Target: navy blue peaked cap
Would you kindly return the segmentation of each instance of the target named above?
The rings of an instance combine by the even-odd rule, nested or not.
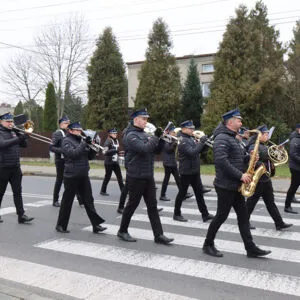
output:
[[[181,129],[182,128],[188,128],[195,129],[195,127],[192,120],[187,120],[183,122],[180,124]]]
[[[111,128],[113,129],[109,129],[108,132],[110,134],[117,134],[118,132],[116,128]]]
[[[69,121],[71,120],[67,117],[69,116],[63,116],[63,117],[59,119],[59,124],[63,122]]]
[[[296,124],[296,128],[295,126],[296,129],[300,129],[300,123]]]
[[[232,110],[231,110],[222,115],[223,120],[225,121],[229,119],[234,117],[237,118],[242,119],[240,112],[238,109],[234,109]]]
[[[81,126],[80,122],[72,122],[74,123],[70,123],[68,126],[68,129],[72,129],[73,131],[73,129],[82,130],[82,126]]]
[[[260,131],[262,132],[260,133],[264,133],[269,132],[269,130],[267,126],[267,125],[264,124],[259,126],[256,128]]]
[[[11,121],[15,120],[14,119],[14,115],[9,112],[7,113],[6,113],[0,116],[0,120]]]
[[[144,108],[133,112],[131,116],[131,119],[135,119],[134,118],[139,116],[148,118],[150,117],[146,108]]]

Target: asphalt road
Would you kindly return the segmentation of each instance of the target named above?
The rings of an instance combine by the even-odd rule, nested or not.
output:
[[[95,299],[160,299],[208,299],[212,300],[229,299],[300,299],[300,222],[299,215],[291,215],[283,213],[284,195],[276,194],[278,207],[286,222],[294,223],[294,227],[285,232],[277,232],[261,200],[257,206],[251,221],[258,228],[252,231],[256,243],[273,251],[269,258],[257,259],[250,259],[246,257],[236,223],[236,219],[233,211],[226,223],[221,227],[216,240],[216,246],[224,252],[224,257],[219,259],[206,256],[201,249],[208,225],[202,222],[201,216],[193,199],[184,202],[182,214],[190,220],[186,223],[173,222],[172,213],[177,187],[173,185],[168,188],[168,196],[173,200],[169,202],[159,201],[159,206],[165,209],[160,213],[165,235],[176,238],[174,244],[169,246],[155,244],[143,202],[136,212],[130,226],[129,232],[139,240],[135,243],[126,243],[118,239],[116,235],[120,221],[120,216],[116,211],[120,192],[116,181],[110,181],[108,188],[109,197],[99,196],[101,180],[92,180],[96,208],[100,215],[106,219],[107,232],[99,234],[93,234],[84,209],[74,202],[69,226],[70,234],[61,234],[54,230],[59,209],[51,206],[54,177],[24,176],[23,183],[24,201],[27,215],[36,217],[32,225],[18,225],[10,188],[5,195],[0,212],[4,221],[0,226],[0,299]],[[216,195],[213,191],[205,196],[207,205],[212,214],[216,209]],[[300,211],[300,205],[295,203],[294,207]]]

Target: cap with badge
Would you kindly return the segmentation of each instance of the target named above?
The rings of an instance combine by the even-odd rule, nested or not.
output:
[[[239,130],[238,134],[240,135],[244,135],[245,132],[249,130],[249,129],[245,127],[241,127]]]
[[[14,121],[14,115],[9,112],[6,113],[0,116],[0,120],[9,121]]]
[[[63,122],[68,122],[71,120],[67,117],[69,116],[63,116],[63,117],[59,119],[59,124]]]
[[[113,129],[109,129],[108,132],[110,134],[117,134],[118,132],[116,128],[111,128]]]
[[[269,133],[269,129],[268,129],[267,125],[263,124],[263,125],[258,126],[256,129],[260,131],[262,133]]]
[[[231,118],[235,118],[242,119],[240,112],[238,109],[235,109],[231,110],[222,115],[223,120],[225,121]]]
[[[133,112],[131,116],[131,119],[133,119],[139,116],[142,117],[148,118],[150,117],[148,113],[146,108],[144,108]]]
[[[186,128],[195,129],[195,127],[192,120],[187,120],[185,121],[180,124],[181,129],[182,128]]]
[[[74,123],[70,123],[67,128],[73,130],[83,130],[81,125],[80,122],[72,122]]]

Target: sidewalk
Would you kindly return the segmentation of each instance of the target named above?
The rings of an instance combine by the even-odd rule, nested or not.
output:
[[[24,175],[39,176],[56,176],[56,171],[55,167],[47,166],[38,166],[22,165],[21,167]],[[274,191],[279,192],[286,193],[289,187],[290,183],[290,179],[276,179],[276,177],[272,179]],[[91,179],[103,179],[105,174],[105,168],[100,168],[98,169],[91,169],[89,174]],[[204,186],[213,187],[214,176],[208,175],[200,175]],[[155,181],[158,183],[162,183],[164,176],[164,172],[155,172]],[[172,175],[170,178],[170,184],[176,184]],[[116,180],[114,173],[112,176],[112,180]],[[125,179],[125,172],[123,169],[122,174]]]

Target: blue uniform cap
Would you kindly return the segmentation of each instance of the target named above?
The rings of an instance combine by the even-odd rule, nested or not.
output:
[[[300,129],[300,123],[296,124],[296,128],[295,126],[296,129]]]
[[[168,129],[169,132],[171,132],[175,130],[175,126],[170,126]]]
[[[135,119],[134,118],[139,116],[148,118],[150,117],[148,113],[146,108],[144,108],[133,112],[131,116],[131,119]]]
[[[80,122],[72,122],[74,123],[70,123],[67,128],[69,129],[73,129],[71,130],[75,129],[79,130],[83,130],[81,125]]]
[[[63,116],[63,117],[59,119],[59,124],[63,122],[69,121],[71,120],[67,117],[69,116]]]
[[[180,124],[181,129],[182,128],[188,128],[195,129],[195,127],[192,120],[187,120],[183,122]]]
[[[118,132],[116,128],[111,128],[113,129],[109,129],[108,132],[110,134],[117,134]]]
[[[223,120],[225,121],[229,119],[234,117],[237,118],[242,119],[240,112],[238,109],[234,109],[230,111],[229,111],[222,115]]]
[[[6,113],[0,116],[0,120],[11,121],[15,120],[14,119],[14,115],[9,112],[7,113]]]
[[[238,134],[241,135],[243,135],[245,132],[249,130],[249,129],[245,127],[241,127],[239,130]]]
[[[256,128],[260,131],[262,132],[260,133],[266,133],[267,132],[268,134],[269,130],[267,126],[268,125],[263,124],[264,125],[260,125],[260,126]]]

